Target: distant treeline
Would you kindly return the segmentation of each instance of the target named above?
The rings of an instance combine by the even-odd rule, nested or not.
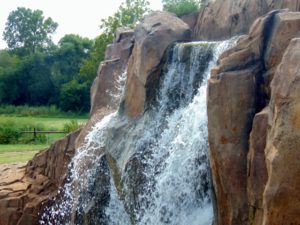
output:
[[[51,36],[59,25],[50,18],[44,18],[42,10],[33,10],[22,7],[16,9],[9,14],[3,34],[3,38],[7,43],[9,49],[0,50],[0,105],[29,105],[33,106],[50,105],[55,105],[64,111],[87,112],[90,107],[89,93],[91,84],[95,77],[99,63],[104,59],[105,50],[107,45],[112,42],[115,32],[118,27],[134,27],[143,15],[150,11],[148,0],[125,0],[114,14],[105,19],[101,20],[100,27],[103,33],[93,40],[72,34],[65,35],[56,46],[52,41]],[[163,0],[165,10],[181,15],[197,10],[199,5],[199,0]]]
[[[45,50],[36,50],[29,54],[25,54],[18,49],[18,51],[10,50],[0,50],[0,104],[5,104],[22,105],[26,104],[31,105],[56,105],[65,111],[89,111],[89,90],[91,83],[95,76],[95,68],[91,74],[84,72],[84,63],[88,58],[94,41],[71,34],[65,36],[60,40],[58,45],[53,45]]]

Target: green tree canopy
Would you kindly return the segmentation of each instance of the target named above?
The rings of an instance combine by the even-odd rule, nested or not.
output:
[[[163,10],[174,13],[178,16],[182,16],[196,11],[199,10],[201,0],[162,0],[163,6]]]
[[[22,54],[31,54],[37,50],[41,50],[45,49],[52,44],[51,36],[55,31],[58,25],[57,23],[53,21],[50,17],[45,19],[41,10],[33,10],[26,8],[22,7],[18,7],[17,10],[12,11],[8,16],[5,29],[3,33],[3,38],[7,43],[9,49],[14,50],[22,50]]]
[[[84,38],[77,35],[72,34],[68,34],[59,40],[57,49],[54,51],[52,59],[53,61],[53,77],[56,83],[61,84],[68,82],[78,76],[82,62],[89,56],[93,43],[93,41],[87,38]]]
[[[122,27],[126,27],[133,28],[136,24],[144,15],[150,11],[149,6],[149,2],[146,0],[127,0],[121,4],[118,9],[113,15],[101,20],[100,28],[103,31],[101,35],[97,37],[92,48],[89,58],[84,61],[80,70],[80,74],[81,78],[87,80],[91,83],[96,75],[99,63],[104,59],[105,55],[105,51],[108,44],[112,43],[117,28]]]
[[[11,103],[17,99],[19,94],[17,83],[18,82],[16,78],[15,73],[19,70],[21,62],[18,56],[12,54],[5,50],[0,50],[0,104],[9,103]]]

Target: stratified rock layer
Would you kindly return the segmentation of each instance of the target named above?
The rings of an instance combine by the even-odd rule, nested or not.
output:
[[[300,170],[299,153],[299,136],[297,128],[298,117],[297,102],[300,96],[298,80],[300,63],[299,39],[292,39],[297,37],[300,27],[300,13],[281,11],[273,11],[266,16],[256,20],[250,30],[249,35],[242,38],[235,47],[227,51],[220,57],[218,65],[213,69],[208,89],[208,122],[210,153],[210,160],[212,171],[214,191],[216,195],[216,216],[217,224],[222,225],[250,224],[252,225],[299,224],[299,190],[300,186],[299,179],[293,179]]]

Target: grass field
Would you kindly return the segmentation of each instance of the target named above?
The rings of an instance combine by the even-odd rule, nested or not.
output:
[[[4,164],[20,162],[25,162],[31,159],[35,154],[41,150],[46,148],[50,146],[46,144],[28,145],[30,144],[1,144],[0,147],[0,164]]]
[[[30,139],[34,140],[32,133],[24,133],[18,140],[17,144],[0,144],[0,164],[4,164],[20,162],[25,162],[31,159],[39,150],[47,148],[52,143],[56,140],[65,136],[65,134],[44,134],[42,139],[38,139],[38,141],[31,141],[27,144],[19,144],[26,139]],[[45,131],[63,131],[66,124],[70,124],[71,120],[76,120],[80,126],[85,124],[88,118],[82,117],[54,117],[29,117],[25,116],[5,115],[0,115],[0,128],[6,124],[6,126],[14,126],[18,129],[22,129],[22,131],[33,131],[33,127]]]
[[[37,127],[39,127],[40,124],[48,130],[62,130],[64,126],[64,124],[68,123],[71,120],[77,120],[79,124],[83,124],[88,120],[85,118],[72,118],[46,117],[32,117],[20,116],[16,116],[0,115],[0,124],[7,121],[13,121],[19,125],[31,123]]]

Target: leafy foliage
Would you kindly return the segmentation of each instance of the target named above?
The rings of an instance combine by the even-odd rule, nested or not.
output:
[[[34,124],[30,122],[25,121],[22,123],[17,123],[13,120],[8,119],[4,121],[0,119],[0,144],[8,144],[23,143],[27,143],[33,141],[33,137],[32,136],[22,137],[22,131],[29,131],[34,129],[34,128],[38,130],[45,130],[45,127],[41,124]]]
[[[133,27],[144,14],[149,11],[149,2],[146,0],[125,0],[120,6],[115,14],[101,21],[100,27],[103,33],[93,41],[73,34],[67,34],[59,41],[58,45],[54,45],[51,40],[51,35],[56,29],[58,25],[50,18],[45,19],[42,11],[23,8],[18,8],[10,13],[6,23],[6,27],[3,36],[9,46],[9,50],[4,50],[0,51],[0,105],[28,105],[32,106],[51,105],[55,105],[65,111],[80,111],[88,112],[90,103],[89,98],[90,87],[97,73],[98,66],[100,61],[104,60],[106,47],[113,41],[115,31],[119,27]]]
[[[82,127],[82,123],[81,125],[77,120],[70,120],[69,122],[64,124],[63,131],[66,133],[70,133],[74,131],[75,131],[81,127]]]
[[[37,50],[41,50],[46,48],[52,44],[51,38],[51,34],[54,33],[58,25],[57,23],[53,21],[50,17],[45,19],[41,10],[33,10],[22,7],[18,7],[17,10],[11,12],[8,17],[6,24],[5,30],[3,33],[3,38],[7,43],[9,48],[13,50],[22,50],[23,54],[33,53]]]
[[[63,85],[60,94],[60,100],[59,104],[61,109],[65,111],[88,111],[89,109],[89,88],[86,83],[78,83],[78,81],[74,80],[70,81],[70,82]]]
[[[20,56],[12,52],[4,50],[0,51],[0,104],[6,104],[23,105],[25,104],[38,106],[39,105],[50,105],[54,104],[59,105],[62,100],[60,99],[63,86],[73,80],[75,80],[82,92],[84,92],[84,96],[88,96],[90,82],[86,84],[82,85],[82,83],[86,82],[83,78],[81,82],[77,82],[80,78],[79,72],[82,63],[89,55],[93,42],[87,38],[83,38],[77,35],[69,34],[71,35],[66,35],[60,40],[59,45],[52,49],[52,51],[47,53],[38,51],[24,56]],[[86,102],[84,109],[88,112],[89,99],[85,97]],[[79,107],[73,107],[74,111]],[[83,86],[86,90],[82,90]],[[78,98],[78,96],[74,96],[74,98]]]
[[[100,61],[104,60],[105,56],[105,51],[108,44],[112,43],[117,28],[122,27],[126,27],[133,28],[136,24],[144,15],[150,11],[149,6],[149,2],[146,0],[127,0],[121,4],[117,11],[117,12],[105,19],[102,19],[100,27],[103,31],[102,34],[97,37],[92,48],[90,55],[83,63],[80,70],[80,78],[90,82],[90,85],[97,72],[98,66]]]
[[[163,9],[166,11],[174,13],[178,16],[182,16],[196,11],[199,10],[200,4],[200,0],[162,0],[163,4]]]
[[[117,11],[113,16],[109,16],[108,18],[104,19],[101,20],[101,23],[100,28],[103,29],[103,33],[113,36],[117,28],[122,27],[134,27],[139,20],[145,15],[145,13],[149,12],[149,2],[146,0],[127,0],[121,4]]]

